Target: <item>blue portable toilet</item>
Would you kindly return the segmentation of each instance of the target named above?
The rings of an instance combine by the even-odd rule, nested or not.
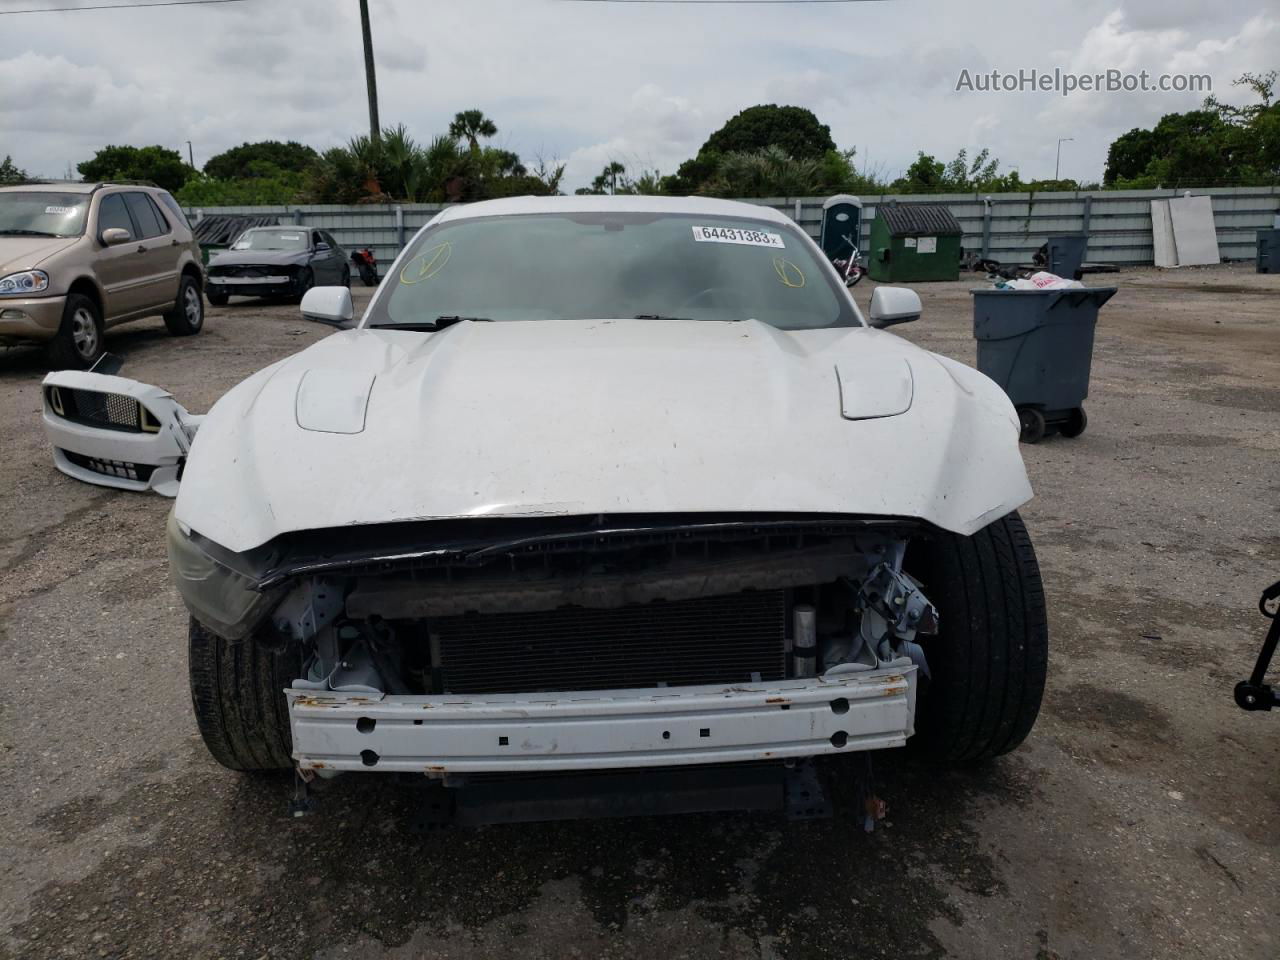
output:
[[[862,202],[858,197],[840,193],[829,198],[823,204],[820,237],[820,245],[828,259],[847,259],[851,251],[851,246],[858,246],[860,242],[860,227]]]

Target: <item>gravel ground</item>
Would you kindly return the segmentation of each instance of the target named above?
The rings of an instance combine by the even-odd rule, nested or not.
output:
[[[1229,267],[1124,273],[1099,325],[1088,433],[1023,448],[1038,497],[1023,511],[1039,551],[1050,602],[1052,649],[1046,704],[1029,741],[1010,756],[977,771],[938,774],[889,755],[876,759],[890,819],[868,836],[849,818],[794,824],[754,814],[510,826],[414,836],[404,828],[411,793],[377,777],[339,779],[326,788],[316,817],[286,819],[287,779],[256,779],[223,771],[206,755],[192,720],[186,683],[185,612],[167,580],[162,530],[168,501],[85,486],[55,472],[38,420],[41,354],[25,349],[0,353],[0,483],[7,500],[0,522],[0,792],[8,812],[0,846],[0,957],[660,957],[1274,957],[1280,951],[1276,881],[1280,835],[1280,715],[1245,715],[1231,704],[1231,685],[1246,673],[1264,633],[1256,596],[1280,574],[1280,279]],[[158,320],[131,325],[108,338],[129,376],[166,386],[196,412],[251,372],[326,335],[289,307],[240,300],[210,312],[204,334],[171,340]],[[927,312],[904,336],[971,364],[969,282],[920,285]],[[853,791],[839,778],[834,799],[846,805]],[[865,307],[872,283],[856,290]]]

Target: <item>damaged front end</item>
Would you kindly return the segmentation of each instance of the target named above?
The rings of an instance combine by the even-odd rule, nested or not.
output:
[[[287,693],[295,764],[303,771],[375,770],[424,774],[442,779],[456,775],[662,767],[776,760],[899,746],[913,733],[917,679],[927,668],[917,637],[937,630],[937,612],[902,567],[907,544],[926,530],[909,521],[797,515],[655,516],[431,521],[292,533],[245,554],[231,554],[170,518],[169,537],[174,577],[193,616],[223,636],[290,650],[302,668]]]

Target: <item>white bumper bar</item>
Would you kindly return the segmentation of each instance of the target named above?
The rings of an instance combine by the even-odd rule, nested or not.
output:
[[[487,695],[482,697],[366,695],[287,689],[294,756],[300,769],[407,772],[434,775],[469,772],[578,770],[667,766],[802,757],[901,746],[913,732],[916,667],[896,663],[882,670],[831,677],[752,684],[550,694]]]

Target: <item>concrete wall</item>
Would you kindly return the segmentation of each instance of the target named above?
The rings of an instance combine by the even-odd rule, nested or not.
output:
[[[1049,234],[1087,230],[1090,236],[1087,258],[1090,262],[1125,264],[1152,264],[1153,254],[1149,200],[1180,195],[1182,191],[1151,190],[968,195],[902,195],[862,196],[864,204],[861,244],[865,253],[869,242],[869,227],[876,205],[896,198],[904,202],[940,202],[948,205],[965,230],[964,247],[1007,263],[1026,263]],[[278,214],[283,222],[298,222],[328,230],[345,248],[372,247],[381,263],[389,263],[415,232],[443,207],[435,204],[339,206],[325,205],[266,206],[189,209],[188,216],[230,213]],[[1256,230],[1271,227],[1280,202],[1280,187],[1240,187],[1196,190],[1192,193],[1211,196],[1221,255],[1227,259],[1252,259],[1256,253]],[[816,238],[819,229],[822,198],[764,198],[746,202],[774,207],[788,214]]]

